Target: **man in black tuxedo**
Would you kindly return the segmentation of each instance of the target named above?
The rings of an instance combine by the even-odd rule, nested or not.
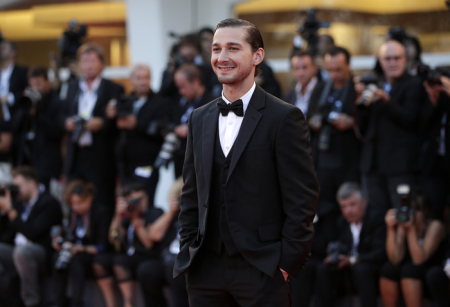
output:
[[[414,172],[418,170],[419,135],[419,124],[422,105],[425,99],[425,92],[420,80],[408,74],[406,67],[406,60],[405,50],[402,44],[393,40],[389,40],[380,47],[380,63],[384,74],[378,89],[374,91],[374,97],[361,105],[362,92],[366,89],[365,85],[359,82],[359,77],[355,78],[355,89],[357,93],[357,127],[363,141],[360,164],[364,188],[371,203],[384,213],[391,207],[400,207],[400,201],[396,189],[399,184],[405,184],[414,185]]]
[[[172,121],[175,126],[174,131],[178,138],[181,140],[179,148],[175,151],[174,156],[175,175],[177,179],[181,175],[184,162],[187,140],[188,125],[187,122],[190,115],[193,110],[204,105],[214,99],[210,92],[205,87],[202,74],[199,68],[192,64],[183,64],[175,73],[174,77],[175,83],[181,96],[181,99],[176,99],[172,108]]]
[[[109,211],[112,217],[115,205],[115,193],[116,163],[114,147],[117,130],[113,120],[106,118],[106,108],[109,101],[114,98],[118,98],[124,91],[122,86],[102,78],[101,74],[104,64],[104,57],[102,48],[96,44],[86,43],[77,50],[77,57],[82,76],[80,80],[75,80],[69,87],[67,98],[64,102],[66,110],[64,116],[64,126],[69,135],[68,136],[65,166],[67,175],[69,180],[80,178],[93,183],[97,190],[95,203],[102,203]],[[81,126],[75,123],[81,121]],[[92,212],[97,212],[95,207]],[[77,127],[81,127],[81,132]]]
[[[386,228],[384,221],[384,216],[367,208],[367,201],[363,195],[358,183],[347,182],[342,185],[337,192],[337,196],[343,216],[338,220],[337,227],[339,236],[338,241],[341,247],[330,254],[318,268],[315,282],[316,286],[316,306],[334,306],[336,290],[340,285],[345,284],[345,275],[350,278],[360,297],[360,305],[366,307],[377,307],[377,290],[379,278],[379,271],[386,258],[385,244]],[[336,259],[333,254],[340,255]]]
[[[229,18],[220,22],[215,29],[211,63],[224,89],[221,97],[194,111],[190,114],[186,156],[183,172],[184,182],[179,220],[181,243],[174,270],[174,278],[186,272],[187,287],[191,306],[290,306],[290,297],[287,283],[288,275],[298,276],[308,255],[313,234],[312,222],[318,203],[318,185],[312,162],[306,123],[300,110],[266,93],[254,83],[254,78],[258,73],[258,66],[264,58],[263,41],[258,29],[247,21]]]
[[[7,191],[4,196],[0,196],[0,210],[2,217],[1,223],[7,222],[6,231],[3,237],[5,243],[0,243],[0,263],[5,271],[1,273],[12,277],[17,273],[21,281],[21,296],[25,306],[42,306],[40,283],[42,275],[46,270],[51,254],[51,245],[50,230],[52,226],[60,224],[62,219],[61,207],[57,200],[39,186],[36,170],[28,166],[23,166],[13,171],[13,184],[17,185],[19,190],[15,202],[12,198],[11,193]]]
[[[283,100],[298,107],[303,113],[308,120],[308,113],[309,105],[311,100],[318,100],[323,90],[322,82],[319,82],[317,76],[318,68],[315,64],[311,53],[307,51],[296,51],[291,58],[291,68],[293,76],[296,82],[295,88],[287,93]]]

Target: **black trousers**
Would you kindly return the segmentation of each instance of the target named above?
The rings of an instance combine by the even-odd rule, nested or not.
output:
[[[189,299],[189,303],[190,307],[201,307],[214,306],[233,307],[237,306],[246,307],[287,307],[291,306],[291,300],[289,286],[285,280],[280,270],[277,270],[274,278],[265,274],[257,269],[249,263],[240,255],[231,257],[226,254],[226,248],[222,248],[222,254],[218,255],[206,249],[200,249],[189,269],[185,274]]]
[[[292,296],[292,307],[309,307],[313,295],[315,290],[316,278],[316,274],[318,266],[324,262],[321,259],[311,258],[306,264],[303,268],[299,277],[297,278],[290,277],[290,288]]]
[[[353,266],[338,270],[333,266],[323,263],[317,267],[316,278],[316,302],[315,306],[326,307],[333,306],[336,299],[336,294],[338,287],[343,285],[347,288],[355,288],[359,297],[361,306],[368,307],[377,307],[377,298],[379,277],[380,265],[371,263],[359,263]],[[346,281],[350,281],[350,283],[346,285]]]
[[[188,307],[188,295],[186,289],[186,283],[183,277],[173,279],[173,269],[175,260],[174,256],[173,259],[168,260],[158,259],[154,259],[146,261],[140,264],[137,271],[137,277],[140,283],[146,306],[149,307],[167,307],[168,304],[164,296],[163,289],[164,285],[170,288],[172,303],[172,307]]]
[[[450,185],[450,174],[446,171],[446,167],[445,162],[443,157],[437,157],[435,163],[434,168],[428,176],[423,176],[420,181],[422,186],[425,188],[428,197],[430,198],[432,206],[432,210],[435,218],[442,219],[444,212],[445,207],[448,203],[450,195],[450,189],[448,188]]]

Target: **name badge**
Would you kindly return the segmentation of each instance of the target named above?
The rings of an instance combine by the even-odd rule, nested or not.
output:
[[[136,168],[134,173],[136,173],[134,174],[140,177],[147,178],[149,178],[151,176],[152,172],[152,167],[150,166],[141,166]]]

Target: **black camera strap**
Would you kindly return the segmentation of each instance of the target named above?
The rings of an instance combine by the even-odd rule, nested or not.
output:
[[[323,90],[321,95],[320,98],[318,106],[319,111],[325,104],[326,104],[329,92],[330,92],[331,87],[333,83],[333,82],[330,78],[326,83]]]

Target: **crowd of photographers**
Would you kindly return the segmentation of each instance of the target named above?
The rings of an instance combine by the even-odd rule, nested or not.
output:
[[[129,79],[133,92],[125,96],[123,87],[100,76],[105,63],[102,47],[88,42],[80,46],[71,65],[71,77],[56,86],[47,78],[47,69],[40,67],[27,69],[16,64],[17,47],[7,40],[0,43],[1,78],[0,95],[0,306],[84,306],[85,280],[96,280],[107,307],[136,306],[135,289],[137,280],[147,306],[189,306],[183,278],[173,280],[171,271],[178,248],[178,217],[182,180],[177,180],[169,195],[170,208],[165,212],[156,208],[154,202],[160,169],[173,160],[176,178],[181,177],[187,133],[187,121],[192,111],[221,95],[221,86],[210,65],[213,30],[203,28],[199,33],[182,36],[172,50],[159,93],[150,90],[151,72],[148,66],[141,64],[134,66]],[[318,36],[315,53],[293,49],[291,65],[295,86],[283,99],[302,110],[308,123],[314,163],[321,189],[311,256],[300,277],[290,282],[293,306],[332,306],[339,296],[359,294],[361,306],[376,306],[379,295],[385,307],[396,306],[401,300],[408,306],[421,306],[424,296],[438,306],[449,306],[450,246],[448,241],[450,166],[449,151],[450,74],[445,70],[432,70],[420,62],[420,43],[395,28],[380,48],[377,65],[373,73],[354,77],[350,69],[350,52],[334,45],[332,36]],[[281,97],[281,89],[269,66],[263,62],[262,73],[255,82],[273,95]],[[66,183],[64,197],[58,201],[51,193],[55,182]],[[52,295],[43,295],[41,282],[47,278],[53,281]],[[121,291],[121,302],[116,299],[116,286]],[[61,201],[70,209],[62,211]]]

